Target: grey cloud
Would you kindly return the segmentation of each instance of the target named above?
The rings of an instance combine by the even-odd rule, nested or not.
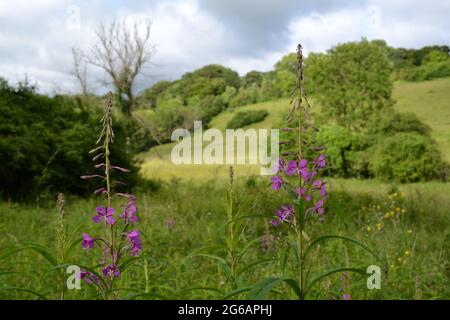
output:
[[[259,56],[263,55],[268,51],[278,50],[284,48],[289,38],[287,26],[293,19],[313,13],[325,13],[339,8],[341,9],[355,2],[349,1],[324,0],[314,1],[282,0],[281,1],[235,0],[224,1],[220,0],[200,0],[199,3],[201,8],[206,11],[225,24],[230,32],[231,49],[233,54],[252,56]]]
[[[15,0],[6,6],[0,1],[0,75],[12,79],[23,78],[24,73],[37,80],[43,92],[50,92],[58,86],[65,91],[76,91],[76,82],[69,74],[71,67],[71,46],[85,46],[93,40],[92,27],[100,21],[106,21],[116,16],[143,16],[154,21],[154,31],[153,38],[160,50],[148,72],[153,76],[139,78],[138,89],[145,88],[160,79],[175,79],[185,72],[209,63],[231,64],[241,73],[248,71],[249,64],[267,70],[277,57],[287,53],[298,38],[305,38],[305,31],[311,48],[323,50],[337,43],[351,39],[356,41],[364,32],[364,10],[371,4],[380,8],[382,26],[376,30],[375,35],[386,38],[391,46],[417,47],[429,44],[449,44],[450,21],[448,17],[450,2],[445,0],[436,0],[431,3],[417,0],[369,0],[365,1],[335,0],[304,1],[296,0],[154,0],[150,1],[128,0],[103,1],[53,0],[34,2],[23,0]],[[67,8],[75,4],[81,11],[81,30],[70,30],[67,26]],[[320,15],[333,17],[326,26],[318,26],[320,19],[313,18]],[[186,4],[194,8],[195,12],[179,9]],[[308,30],[292,30],[293,26],[307,26]],[[97,79],[100,75],[99,70],[92,70],[92,75]],[[354,16],[352,12],[357,12],[359,17]]]

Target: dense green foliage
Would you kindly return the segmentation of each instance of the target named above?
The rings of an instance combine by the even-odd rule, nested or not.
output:
[[[333,121],[353,131],[358,131],[362,129],[372,114],[392,105],[391,95],[392,89],[392,83],[390,76],[392,70],[389,60],[384,52],[375,44],[364,40],[360,42],[352,42],[339,45],[331,49],[325,54],[311,54],[307,60],[306,76],[309,81],[308,92],[313,95],[321,105],[321,111],[328,121]]]
[[[445,45],[443,46],[428,46],[418,49],[395,48],[389,47],[384,41],[380,40],[377,42],[384,48],[393,64],[394,68],[394,72],[393,75],[395,79],[403,79],[409,81],[420,81],[446,77],[450,77],[450,47]]]
[[[442,161],[441,153],[434,142],[427,137],[416,133],[409,133],[403,132],[387,136],[375,145],[370,162],[369,168],[373,175],[387,181],[410,182],[424,181],[434,179],[446,177],[448,168]]]
[[[251,124],[259,122],[265,119],[268,115],[268,114],[267,110],[251,110],[249,111],[241,111],[236,113],[231,120],[227,123],[227,128],[231,129],[235,129],[242,128]]]
[[[48,192],[67,192],[79,194],[85,194],[90,187],[80,182],[80,175],[94,172],[90,157],[88,153],[95,145],[98,133],[98,124],[101,114],[97,108],[91,109],[84,108],[76,99],[68,97],[58,96],[52,98],[37,94],[33,88],[25,84],[14,87],[9,86],[5,80],[0,81],[0,112],[2,116],[0,123],[0,160],[2,164],[0,168],[0,192],[3,197],[15,199],[29,199],[34,196]],[[126,167],[132,167],[131,155],[126,144],[127,135],[124,126],[119,123],[116,127],[118,135],[115,146],[115,160],[117,164]],[[136,173],[132,173],[131,177],[136,177]]]
[[[143,108],[147,107],[155,109],[152,119],[158,123],[157,127],[163,130],[167,130],[179,126],[180,123],[185,123],[192,120],[191,113],[195,114],[195,120],[202,120],[206,124],[216,115],[229,106],[231,100],[236,94],[241,84],[241,80],[237,72],[219,65],[207,65],[207,66],[185,74],[178,80],[173,82],[161,81],[157,83],[152,87],[146,90],[140,95],[139,99]],[[170,132],[166,131],[164,136],[170,136]],[[172,118],[171,124],[167,121]]]
[[[332,165],[328,170],[328,174],[346,177],[373,177],[404,182],[419,181],[434,179],[446,179],[446,166],[443,162],[441,152],[430,135],[430,129],[413,114],[408,113],[404,114],[397,113],[392,109],[393,102],[391,98],[392,85],[391,74],[391,64],[388,58],[386,49],[377,41],[369,42],[365,40],[357,43],[349,43],[338,45],[324,54],[311,54],[308,58],[309,91],[313,93],[314,98],[321,106],[321,116],[317,119],[325,124],[317,136],[318,143],[325,146]],[[405,141],[397,141],[392,137],[405,138]],[[419,165],[421,170],[414,170]]]
[[[332,176],[351,177],[349,176],[367,177],[367,170],[365,170],[364,159],[360,159],[365,155],[362,151],[365,146],[363,139],[364,135],[353,132],[346,128],[335,124],[329,124],[323,126],[317,134],[316,141],[317,144],[326,147],[326,153],[329,160],[329,164],[326,173]]]

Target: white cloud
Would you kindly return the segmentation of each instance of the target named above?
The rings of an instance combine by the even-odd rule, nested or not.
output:
[[[143,88],[160,79],[174,80],[184,73],[210,63],[219,63],[235,69],[242,74],[254,69],[263,71],[271,69],[274,63],[283,55],[294,50],[298,42],[303,43],[306,52],[323,51],[340,42],[358,40],[365,35],[368,39],[383,38],[391,45],[417,48],[429,44],[449,44],[450,21],[447,16],[450,11],[450,1],[438,0],[432,2],[397,0],[399,1],[382,0],[362,2],[323,0],[314,3],[294,0],[281,3],[275,0],[242,2],[235,0],[231,1],[175,0],[169,1],[155,0],[151,2],[131,1],[124,2],[97,0],[87,2],[78,0],[1,0],[0,5],[0,75],[14,81],[23,79],[25,72],[32,81],[37,81],[42,92],[51,92],[56,90],[77,91],[77,83],[71,75],[71,47],[76,46],[86,47],[94,39],[92,28],[98,23],[115,17],[133,19],[149,19],[153,21],[151,39],[157,48],[157,53],[148,71],[153,76],[139,79],[138,88]],[[102,74],[97,70],[92,70],[93,77],[98,78]],[[77,7],[79,11],[79,24],[77,24]]]

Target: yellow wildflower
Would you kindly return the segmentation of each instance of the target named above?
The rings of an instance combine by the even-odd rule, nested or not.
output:
[[[382,223],[377,223],[376,226],[377,230],[380,231],[382,229],[383,225]]]

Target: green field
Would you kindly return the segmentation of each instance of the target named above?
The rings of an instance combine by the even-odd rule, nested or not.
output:
[[[450,162],[450,78],[415,83],[407,82],[395,82],[393,96],[396,101],[395,108],[401,112],[413,112],[432,129],[432,137],[435,138],[446,159]],[[170,179],[175,178],[192,179],[206,179],[226,176],[227,170],[227,165],[175,165],[170,160],[170,154],[175,143],[153,147],[149,152],[141,154],[138,158],[142,161],[141,172],[144,177],[155,179]],[[273,128],[283,113],[289,109],[289,98],[267,102],[244,106],[232,111],[225,111],[214,118],[211,122],[210,127],[219,129],[223,131],[235,112],[240,111],[265,109],[270,113],[264,121],[244,128]],[[236,165],[235,168],[238,175],[249,175],[258,174],[260,166],[248,165]],[[313,102],[313,112],[316,107]]]
[[[315,267],[312,273],[320,273],[333,267],[350,265],[363,268],[370,264],[381,265],[383,272],[381,290],[367,290],[365,276],[348,274],[345,286],[353,299],[448,299],[449,268],[448,233],[450,200],[445,194],[450,192],[449,184],[435,183],[404,185],[394,193],[393,186],[378,183],[374,181],[333,180],[325,221],[321,224],[315,224],[308,237],[331,233],[349,236],[363,242],[382,257],[379,262],[362,249],[340,241],[326,243],[313,252]],[[227,183],[210,179],[205,182],[171,181],[163,184],[158,190],[137,194],[137,202],[144,252],[120,278],[121,295],[122,299],[220,299],[233,290],[227,283],[227,275],[220,262],[210,256],[227,257],[221,246],[226,243],[227,219],[225,203]],[[33,299],[38,298],[59,299],[65,283],[59,270],[69,264],[96,265],[100,254],[98,250],[85,252],[77,240],[82,232],[93,234],[100,232],[101,226],[92,224],[91,220],[97,199],[84,199],[68,198],[65,204],[68,250],[62,259],[58,255],[60,243],[57,236],[58,224],[58,209],[54,207],[25,206],[6,202],[0,203],[0,230],[3,236],[0,240],[0,299]],[[276,259],[283,253],[269,223],[274,211],[287,199],[282,193],[271,191],[266,179],[249,177],[235,180],[236,210],[240,215],[262,215],[264,219],[256,218],[245,221],[245,232],[239,240],[242,244],[253,243],[240,262],[240,268],[257,260]],[[342,299],[344,288],[342,277],[334,274],[312,292],[311,299]],[[251,285],[267,276],[280,276],[279,263],[269,262],[250,269],[240,279],[242,286]],[[65,299],[98,299],[92,287],[82,282],[81,290],[65,290]],[[296,299],[287,286],[279,286],[270,298]],[[394,211],[398,216],[385,218],[386,213]],[[247,298],[245,292],[234,298]]]
[[[397,101],[396,108],[402,112],[413,112],[423,121],[432,128],[432,135],[436,140],[447,161],[450,161],[450,78],[444,78],[431,81],[419,82],[397,82],[394,87],[393,98]]]

